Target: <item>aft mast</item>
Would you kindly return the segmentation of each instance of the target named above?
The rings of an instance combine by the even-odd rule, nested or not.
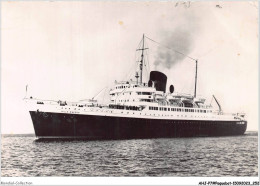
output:
[[[194,94],[194,98],[196,98],[196,94],[197,80],[197,66],[198,60],[194,61],[196,62],[196,66],[195,77],[195,85]]]

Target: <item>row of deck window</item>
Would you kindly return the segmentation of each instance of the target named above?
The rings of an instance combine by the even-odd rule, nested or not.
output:
[[[166,111],[170,111],[185,112],[193,112],[202,113],[213,112],[210,110],[206,111],[208,110],[194,109],[188,109],[174,108],[158,107],[151,107],[150,105],[149,110],[153,110]]]
[[[150,92],[137,92],[137,95],[152,95],[152,93]],[[120,95],[121,93],[112,93],[111,96]],[[122,93],[124,96],[126,94],[127,96],[128,93]],[[129,92],[130,96],[131,94],[131,92]]]
[[[116,87],[116,89],[121,89],[130,88],[130,85],[126,86],[125,85],[123,86],[124,85]],[[132,86],[133,88],[138,86],[136,85]]]
[[[153,100],[149,99],[139,99],[140,102],[153,102]],[[129,102],[129,100],[117,100],[120,102]],[[135,100],[134,98],[132,101],[134,102]],[[130,101],[131,101],[132,100],[130,100]]]
[[[129,100],[119,100],[119,102],[129,102]],[[135,101],[134,98],[133,101]],[[130,101],[131,101],[131,100],[130,99]]]
[[[132,110],[139,110],[139,107],[135,106],[130,106],[116,105],[109,105],[109,108],[113,109],[117,109]]]
[[[137,92],[137,95],[152,95],[152,92]]]
[[[118,87],[115,88],[117,89],[130,88],[130,86],[120,86]]]

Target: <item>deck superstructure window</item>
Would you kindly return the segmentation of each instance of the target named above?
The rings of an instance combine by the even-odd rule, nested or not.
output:
[[[152,95],[152,93],[150,92],[137,92],[137,95]]]
[[[149,107],[149,110],[158,110],[158,107]]]
[[[141,102],[152,102],[152,100],[148,99],[140,99]]]

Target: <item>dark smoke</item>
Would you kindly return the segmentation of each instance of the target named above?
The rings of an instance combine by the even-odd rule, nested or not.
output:
[[[163,41],[159,42],[163,45],[159,47],[158,46],[157,56],[156,54],[154,63],[155,67],[160,66],[170,69],[172,66],[186,58],[187,57],[174,51],[178,51],[186,55],[189,55],[192,51],[193,50],[196,32],[198,31],[198,27],[195,23],[194,17],[190,18],[191,17],[187,17],[181,21],[183,21],[183,23],[181,24],[177,24],[179,25],[175,27],[172,32],[167,32],[163,33],[164,37]],[[165,46],[169,47],[168,48],[167,48],[163,47],[164,46]],[[169,48],[174,49],[172,50],[167,49]]]

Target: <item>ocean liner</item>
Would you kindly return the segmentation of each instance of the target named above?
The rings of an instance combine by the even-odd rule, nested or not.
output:
[[[247,123],[244,113],[235,113],[227,114],[223,112],[219,103],[213,94],[214,101],[218,104],[218,108],[214,109],[211,104],[205,104],[206,99],[196,95],[198,61],[194,59],[196,63],[194,95],[179,93],[174,92],[174,86],[170,84],[168,92],[166,88],[167,82],[167,77],[164,73],[157,71],[151,71],[148,82],[143,82],[144,52],[147,49],[144,44],[146,36],[143,36],[138,52],[141,54],[138,63],[138,69],[134,75],[136,79],[127,81],[115,82],[115,86],[109,90],[110,102],[106,104],[102,104],[95,99],[91,99],[77,102],[41,100],[30,97],[24,99],[30,106],[29,112],[32,120],[35,132],[37,138],[51,138],[96,139],[133,139],[156,138],[191,137],[223,136],[234,135],[242,135],[246,131]]]

